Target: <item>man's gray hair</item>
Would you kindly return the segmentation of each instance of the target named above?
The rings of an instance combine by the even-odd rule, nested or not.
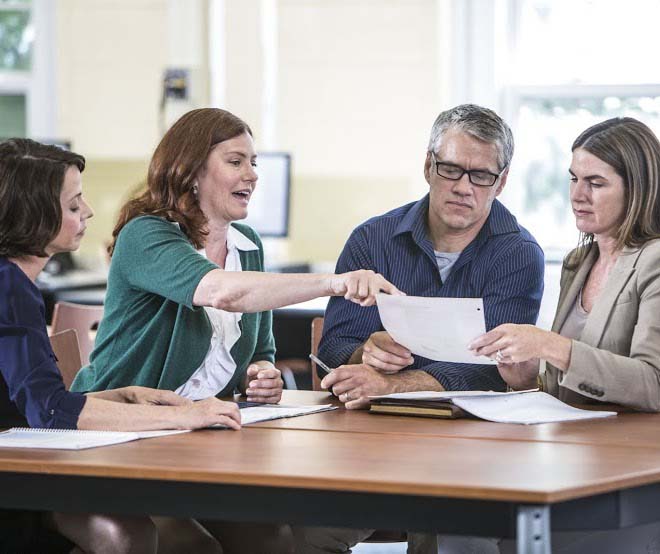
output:
[[[513,135],[509,126],[493,110],[472,104],[463,104],[440,113],[433,124],[428,147],[429,152],[437,153],[443,136],[448,129],[458,129],[480,140],[497,146],[499,170],[502,171],[509,166],[513,155],[514,147]]]

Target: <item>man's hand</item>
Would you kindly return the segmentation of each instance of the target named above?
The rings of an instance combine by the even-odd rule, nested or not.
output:
[[[538,384],[537,380],[539,371],[539,359],[533,359],[525,362],[515,363],[498,363],[497,367],[502,379],[506,382],[508,386],[515,390],[527,390],[537,388]]]
[[[323,389],[330,389],[348,409],[368,408],[369,404],[369,396],[387,394],[391,392],[390,388],[389,377],[366,364],[357,364],[353,365],[344,365],[335,369],[320,382]]]
[[[247,370],[246,393],[249,401],[264,403],[278,403],[281,399],[283,387],[283,381],[281,377],[281,372],[269,362],[265,361],[260,361],[250,365]]]
[[[129,386],[115,390],[120,394],[124,402],[135,404],[160,405],[181,406],[189,404],[193,402],[169,390],[162,390],[138,386]]]
[[[411,352],[407,349],[393,340],[387,331],[380,331],[372,334],[362,348],[362,362],[385,374],[389,374],[396,373],[402,369],[411,365],[414,361]]]

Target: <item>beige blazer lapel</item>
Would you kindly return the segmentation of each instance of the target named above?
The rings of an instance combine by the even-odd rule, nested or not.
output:
[[[599,345],[615,304],[621,292],[635,271],[635,265],[642,249],[624,248],[609,276],[606,283],[593,308],[588,318],[580,338],[582,342],[594,345]]]

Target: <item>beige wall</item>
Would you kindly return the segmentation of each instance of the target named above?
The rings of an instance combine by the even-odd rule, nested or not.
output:
[[[425,192],[422,167],[430,125],[441,107],[438,72],[437,0],[278,0],[277,5],[277,82],[274,107],[275,127],[271,148],[292,152],[294,169],[290,239],[271,245],[274,256],[280,254],[292,261],[334,261],[351,229],[365,219],[416,198]],[[60,135],[73,138],[74,147],[90,159],[85,176],[86,192],[98,213],[83,252],[98,252],[98,242],[110,235],[116,210],[128,190],[140,179],[159,135],[158,108],[162,73],[168,62],[168,2],[164,0],[61,0],[58,4],[58,79]],[[264,54],[260,37],[260,3],[256,0],[226,0],[226,108],[247,120],[254,129],[258,147],[265,123],[262,93],[264,82]]]
[[[59,114],[58,125],[61,136],[72,137],[74,147],[90,158],[131,159],[143,159],[149,156],[158,139],[158,108],[160,97],[160,85],[167,58],[167,2],[160,0],[57,0],[57,49]]]
[[[83,175],[84,191],[95,211],[95,217],[91,223],[80,253],[91,264],[98,263],[103,245],[110,237],[118,209],[128,193],[145,175],[149,157],[159,138],[159,108],[162,76],[168,60],[167,24],[168,4],[166,0],[57,0],[57,84],[59,136],[72,140],[73,148],[87,158],[87,168]]]

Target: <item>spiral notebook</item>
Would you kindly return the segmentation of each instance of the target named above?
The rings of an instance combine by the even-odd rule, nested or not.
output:
[[[189,432],[186,430],[143,431],[137,432],[124,432],[50,429],[24,428],[13,428],[0,433],[0,448],[27,448],[50,449],[78,450],[123,443],[146,438],[150,438]]]

